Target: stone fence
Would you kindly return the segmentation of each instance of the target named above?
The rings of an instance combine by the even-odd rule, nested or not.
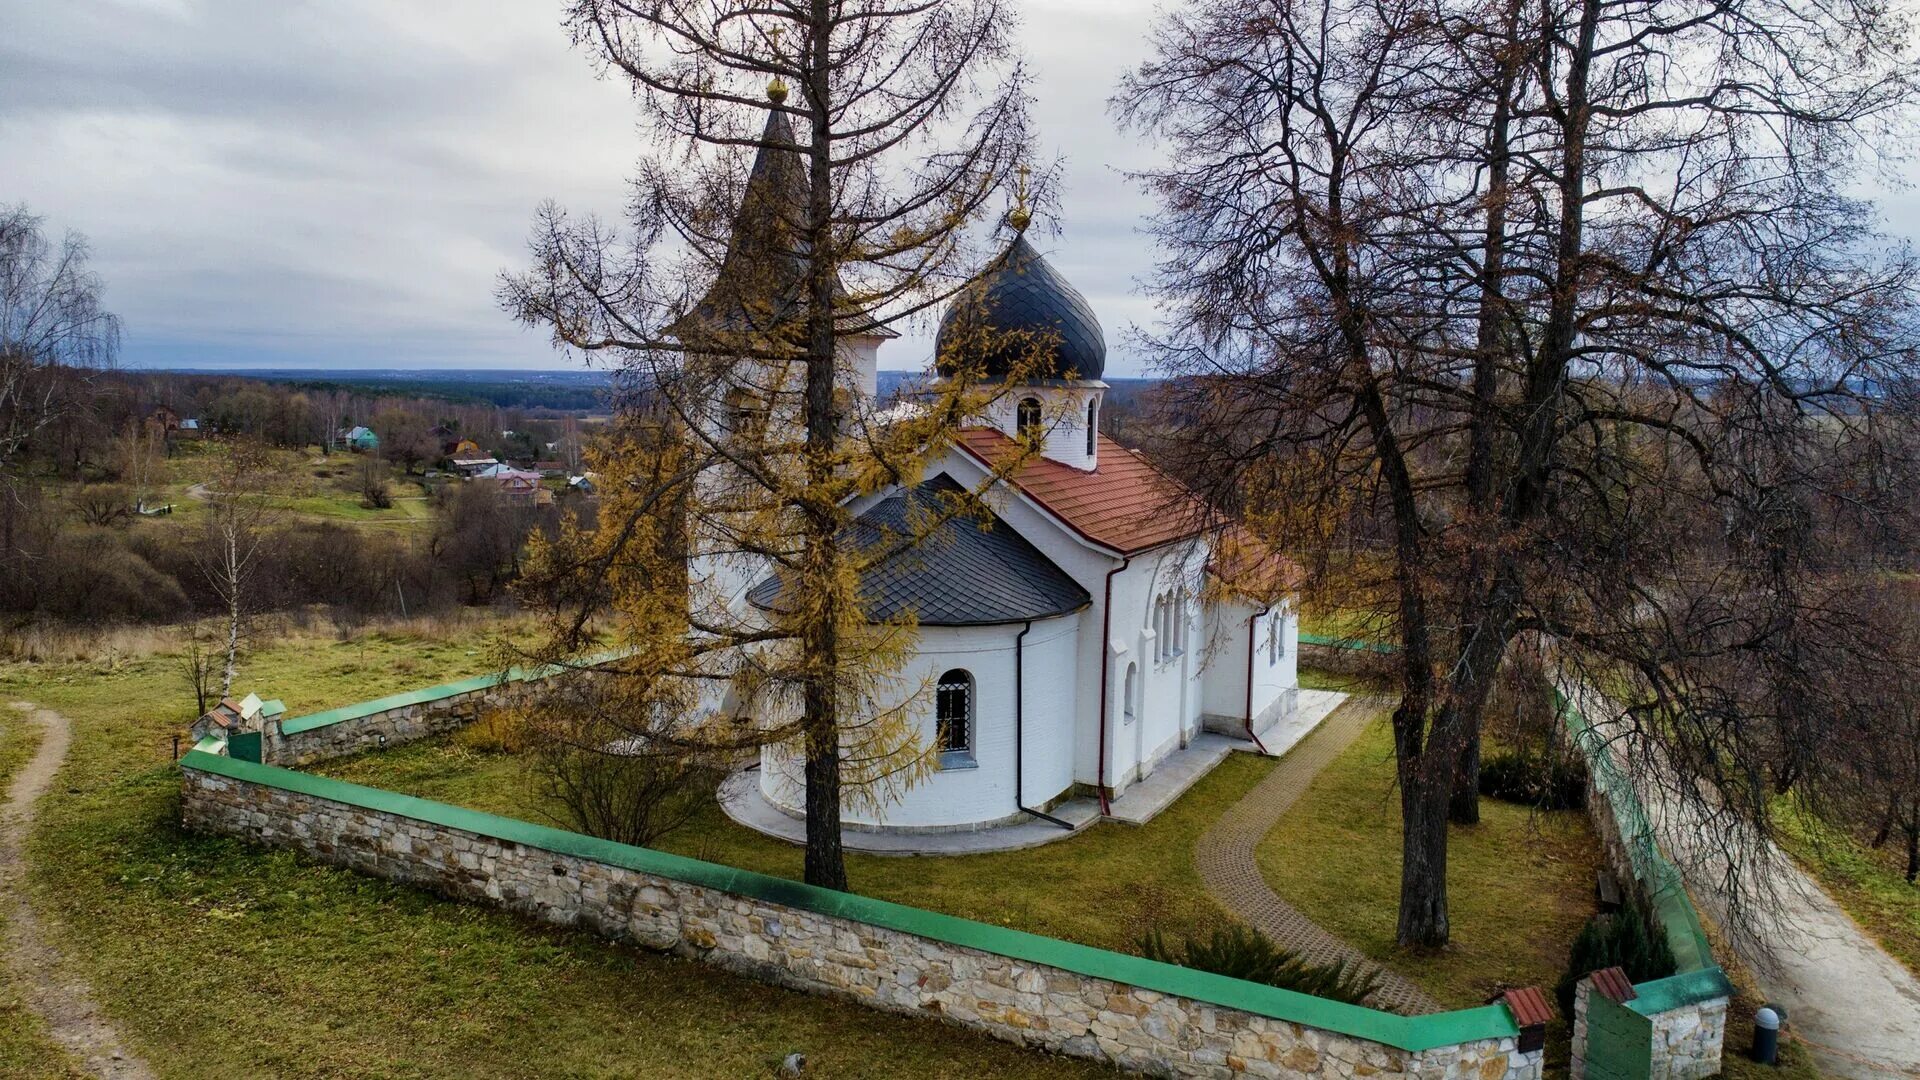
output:
[[[1554,695],[1568,733],[1586,761],[1590,777],[1586,808],[1609,866],[1622,885],[1653,918],[1675,957],[1675,976],[1628,986],[1623,974],[1609,980],[1604,971],[1581,981],[1576,991],[1572,1069],[1573,1080],[1597,1080],[1648,1075],[1661,1080],[1694,1080],[1720,1074],[1731,985],[1712,957],[1710,945],[1677,866],[1660,850],[1650,821],[1630,778],[1620,769],[1606,741],[1558,689]],[[1643,1042],[1647,1053],[1646,1074],[1637,1065]],[[1594,1012],[1606,1013],[1607,1022],[1595,1025]],[[1617,1067],[1623,1054],[1632,1065]]]
[[[550,677],[561,669],[549,667],[528,670],[519,668],[392,695],[295,718],[266,718],[258,731],[228,737],[227,754],[250,761],[295,767],[448,733],[478,720],[485,712],[507,706],[521,685]],[[586,668],[606,663],[622,655],[617,649],[579,662]]]
[[[404,693],[297,718],[267,720],[261,731],[260,758],[264,763],[299,766],[443,734],[477,721],[484,711],[505,706],[519,679],[489,675]]]
[[[1543,1070],[1537,1027],[1522,1052],[1521,1031],[1506,1004],[1426,1016],[1406,1017],[522,822],[226,756],[224,743],[208,738],[182,759],[184,820],[193,828],[302,852],[315,859],[646,948],[673,951],[756,979],[900,1013],[936,1017],[1007,1041],[1159,1075],[1218,1078],[1253,1077],[1406,1077],[1424,1080],[1538,1080]]]

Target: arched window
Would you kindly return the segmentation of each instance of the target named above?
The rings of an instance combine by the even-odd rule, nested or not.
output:
[[[1156,661],[1165,661],[1185,652],[1187,631],[1186,620],[1186,601],[1184,595],[1169,592],[1163,594],[1156,600],[1154,612],[1156,641],[1154,653]]]
[[[1089,457],[1093,457],[1097,451],[1098,417],[1098,402],[1096,398],[1088,401],[1087,412],[1087,427],[1086,452]]]
[[[1038,398],[1028,397],[1021,400],[1017,407],[1017,429],[1020,434],[1025,435],[1031,432],[1037,435],[1042,425],[1042,407]]]
[[[1270,615],[1266,647],[1269,666],[1275,666],[1279,658],[1279,635],[1280,615],[1276,612]]]
[[[940,753],[971,753],[973,722],[974,678],[965,669],[952,669],[941,675],[936,687],[936,745]]]
[[[725,399],[725,422],[727,430],[734,435],[755,438],[764,434],[766,423],[767,411],[763,403],[750,391],[743,387],[735,387],[728,392]]]
[[[1158,662],[1164,659],[1166,647],[1166,598],[1164,594],[1155,599],[1152,616],[1152,627],[1155,637],[1153,652],[1153,659]]]
[[[1124,680],[1122,703],[1124,723],[1132,723],[1136,717],[1137,685],[1138,681],[1136,664],[1130,662],[1126,669]]]

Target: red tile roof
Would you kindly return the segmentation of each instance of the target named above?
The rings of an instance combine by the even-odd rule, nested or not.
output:
[[[1549,1023],[1553,1017],[1553,1012],[1539,987],[1523,987],[1507,990],[1503,996],[1517,1026],[1526,1027]]]
[[[1594,972],[1590,975],[1594,989],[1616,1003],[1622,1004],[1638,996],[1622,968],[1616,966]]]
[[[1014,485],[1086,539],[1128,555],[1200,534],[1210,523],[1204,507],[1193,493],[1114,440],[1102,435],[1098,443],[1098,468],[1090,472],[1037,456],[1021,464],[1010,477]],[[991,428],[966,428],[957,433],[956,442],[967,453],[991,467],[1016,453],[1014,440]]]
[[[1274,603],[1289,593],[1299,589],[1305,577],[1299,566],[1279,553],[1243,525],[1236,523],[1224,528],[1206,570],[1230,592],[1257,603]]]

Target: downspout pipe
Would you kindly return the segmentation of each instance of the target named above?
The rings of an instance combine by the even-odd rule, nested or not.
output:
[[[1052,815],[1026,806],[1023,793],[1024,765],[1024,693],[1023,682],[1024,660],[1024,639],[1032,628],[1032,620],[1027,620],[1015,640],[1015,797],[1017,810],[1073,832],[1072,824]]]
[[[1273,605],[1269,604],[1267,608],[1250,616],[1248,627],[1248,646],[1245,693],[1245,730],[1248,737],[1264,755],[1268,753],[1267,749],[1254,731],[1253,724],[1254,717],[1253,706],[1253,680],[1256,631],[1258,619],[1273,612]]]
[[[1111,644],[1111,616],[1113,581],[1115,576],[1130,566],[1131,555],[1126,555],[1120,566],[1109,571],[1105,579],[1103,609],[1103,632],[1099,643],[1101,655],[1099,736],[1098,741],[1097,790],[1102,816],[1110,814],[1111,804],[1107,778],[1107,764],[1109,685],[1109,675]]]

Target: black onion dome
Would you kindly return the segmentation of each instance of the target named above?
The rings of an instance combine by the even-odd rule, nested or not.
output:
[[[936,370],[950,376],[967,357],[964,351],[983,348],[982,373],[985,378],[1002,378],[1028,360],[1031,349],[1044,346],[1053,355],[1031,371],[1033,378],[1099,379],[1103,376],[1106,353],[1102,327],[1085,297],[1020,236],[988,269],[955,296],[941,322],[936,341]]]

